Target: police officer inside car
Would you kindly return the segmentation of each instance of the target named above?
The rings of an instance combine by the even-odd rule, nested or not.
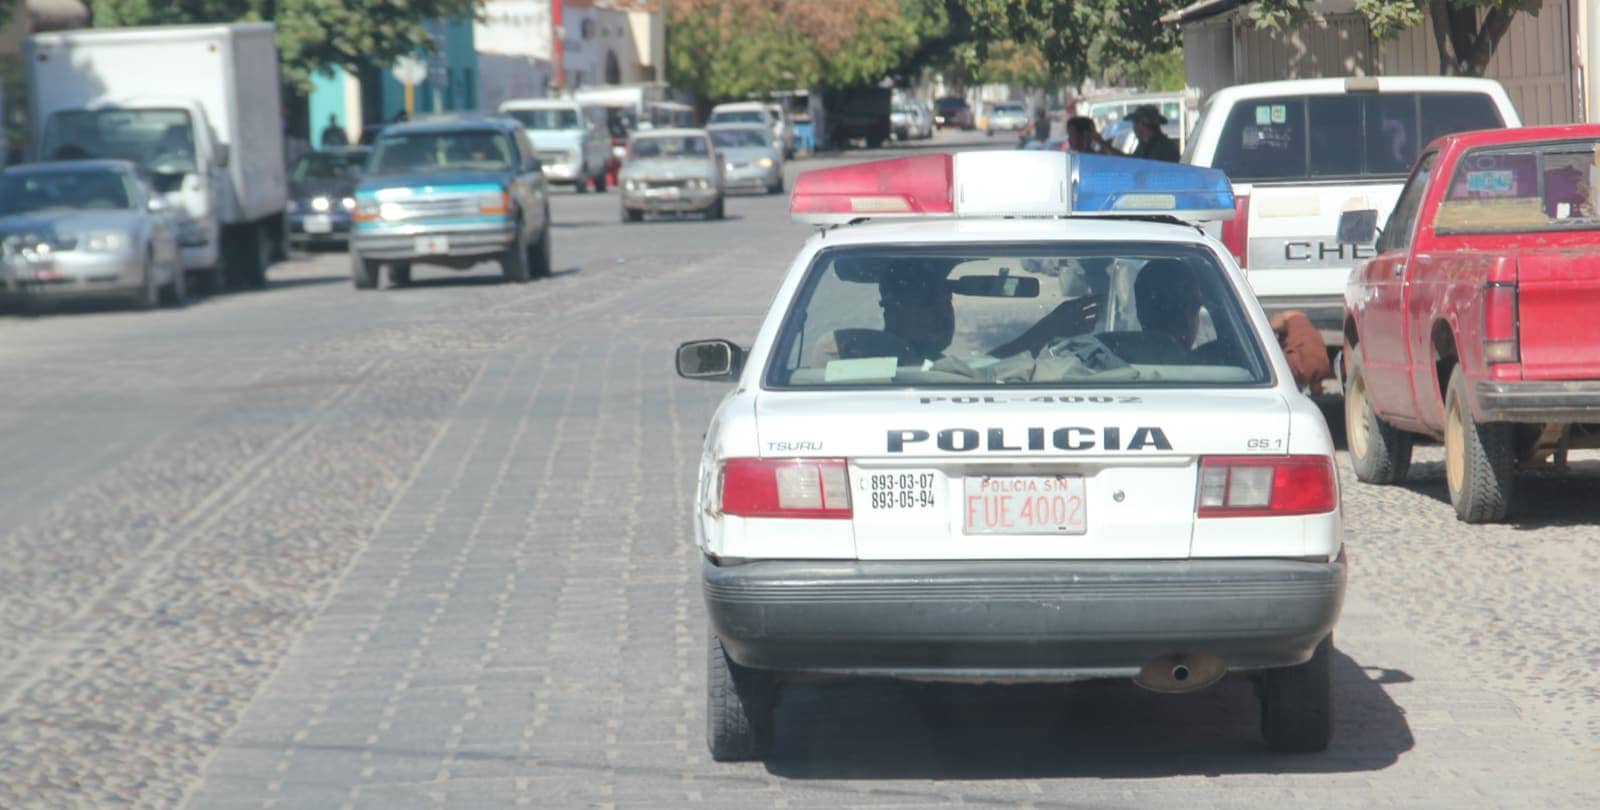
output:
[[[1129,114],[1128,118],[1133,124],[1134,131],[1138,144],[1129,156],[1137,158],[1178,163],[1180,159],[1180,150],[1177,143],[1164,133],[1161,127],[1169,121],[1152,105],[1141,105]],[[1124,154],[1117,150],[1100,134],[1096,132],[1095,137],[1097,142],[1107,154]]]

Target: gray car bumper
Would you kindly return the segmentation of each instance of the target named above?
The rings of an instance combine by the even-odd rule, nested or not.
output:
[[[1600,423],[1600,381],[1502,381],[1482,380],[1475,385],[1480,419],[1489,422],[1554,423]]]
[[[515,229],[508,224],[503,227],[468,229],[437,229],[401,234],[377,234],[357,232],[351,236],[351,248],[363,258],[374,260],[423,260],[433,258],[446,258],[463,259],[494,256],[504,252],[515,237]],[[418,251],[419,237],[441,237],[449,244],[446,251]]]
[[[750,667],[788,672],[965,679],[1130,677],[1154,657],[1175,653],[1211,653],[1235,670],[1289,666],[1307,661],[1317,643],[1331,631],[1341,609],[1346,579],[1343,555],[1333,562],[1269,560],[887,562],[765,561],[721,566],[705,561],[702,582],[712,628],[736,662]]]

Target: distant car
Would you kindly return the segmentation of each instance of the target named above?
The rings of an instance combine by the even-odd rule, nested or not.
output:
[[[611,157],[611,137],[607,124],[605,108],[561,99],[519,99],[504,101],[499,108],[499,114],[513,118],[522,124],[534,144],[548,182],[571,185],[581,194],[592,186],[596,192],[605,192],[607,185],[607,175]]]
[[[386,264],[391,284],[409,284],[413,262],[427,262],[461,270],[485,260],[498,260],[506,281],[521,282],[548,274],[550,267],[549,207],[545,180],[533,145],[522,126],[512,119],[463,116],[423,122],[392,124],[379,137],[365,173],[355,189],[354,226],[350,242],[352,281],[358,290],[377,287],[381,266]]]
[[[1021,102],[998,102],[990,106],[987,118],[986,134],[992,136],[997,132],[1015,132],[1020,131],[1029,125],[1030,119],[1026,108]]]
[[[721,219],[724,215],[723,172],[710,136],[704,129],[658,129],[635,134],[630,142],[628,156],[620,175],[622,186],[622,221],[638,223],[646,212],[701,212],[708,219]]]
[[[780,148],[785,159],[792,158],[794,151],[794,131],[793,126],[782,105],[763,102],[736,102],[716,105],[707,120],[707,126],[726,124],[760,124],[768,129],[774,141]]]
[[[329,149],[301,155],[290,169],[289,238],[292,245],[304,246],[316,243],[342,243],[348,240],[355,206],[354,191],[371,149],[359,146]]]
[[[901,102],[894,105],[891,112],[891,122],[892,134],[896,140],[905,141],[921,137],[922,122],[921,124],[922,111],[916,105],[906,102]]]
[[[941,129],[950,128],[958,128],[964,130],[970,130],[974,128],[975,124],[972,112],[964,98],[956,97],[945,97],[938,99],[935,103],[934,123]]]
[[[9,301],[110,296],[128,297],[139,308],[153,308],[161,304],[180,305],[186,297],[185,277],[178,249],[175,217],[164,200],[152,191],[131,161],[80,160],[14,166],[0,174],[0,294]]]
[[[919,100],[914,100],[908,105],[914,114],[912,139],[928,139],[933,137],[934,128],[933,115],[926,102]]]
[[[708,125],[707,130],[717,151],[723,160],[723,182],[725,189],[745,188],[762,190],[772,195],[784,191],[784,162],[780,147],[773,140],[768,129],[757,124]]]

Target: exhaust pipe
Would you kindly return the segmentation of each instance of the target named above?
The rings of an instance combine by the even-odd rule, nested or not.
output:
[[[1217,656],[1205,654],[1176,653],[1159,656],[1146,663],[1134,678],[1135,684],[1152,691],[1162,693],[1182,693],[1194,691],[1207,687],[1219,680],[1227,671],[1224,662]]]

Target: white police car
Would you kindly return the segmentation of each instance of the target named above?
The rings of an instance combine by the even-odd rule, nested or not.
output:
[[[1110,157],[1007,151],[911,157],[808,172],[795,183],[791,211],[808,222],[853,224],[821,230],[801,250],[749,352],[725,340],[695,341],[678,348],[678,371],[689,378],[738,381],[709,424],[701,463],[695,526],[710,621],[708,743],[718,761],[762,757],[772,742],[774,705],[783,682],[797,676],[885,676],[969,682],[1065,681],[1126,676],[1160,692],[1199,690],[1233,669],[1258,678],[1265,742],[1276,751],[1325,749],[1331,729],[1331,632],[1341,608],[1346,572],[1333,444],[1320,411],[1298,392],[1264,315],[1223,245],[1184,221],[1232,215],[1228,180],[1215,170]]]

